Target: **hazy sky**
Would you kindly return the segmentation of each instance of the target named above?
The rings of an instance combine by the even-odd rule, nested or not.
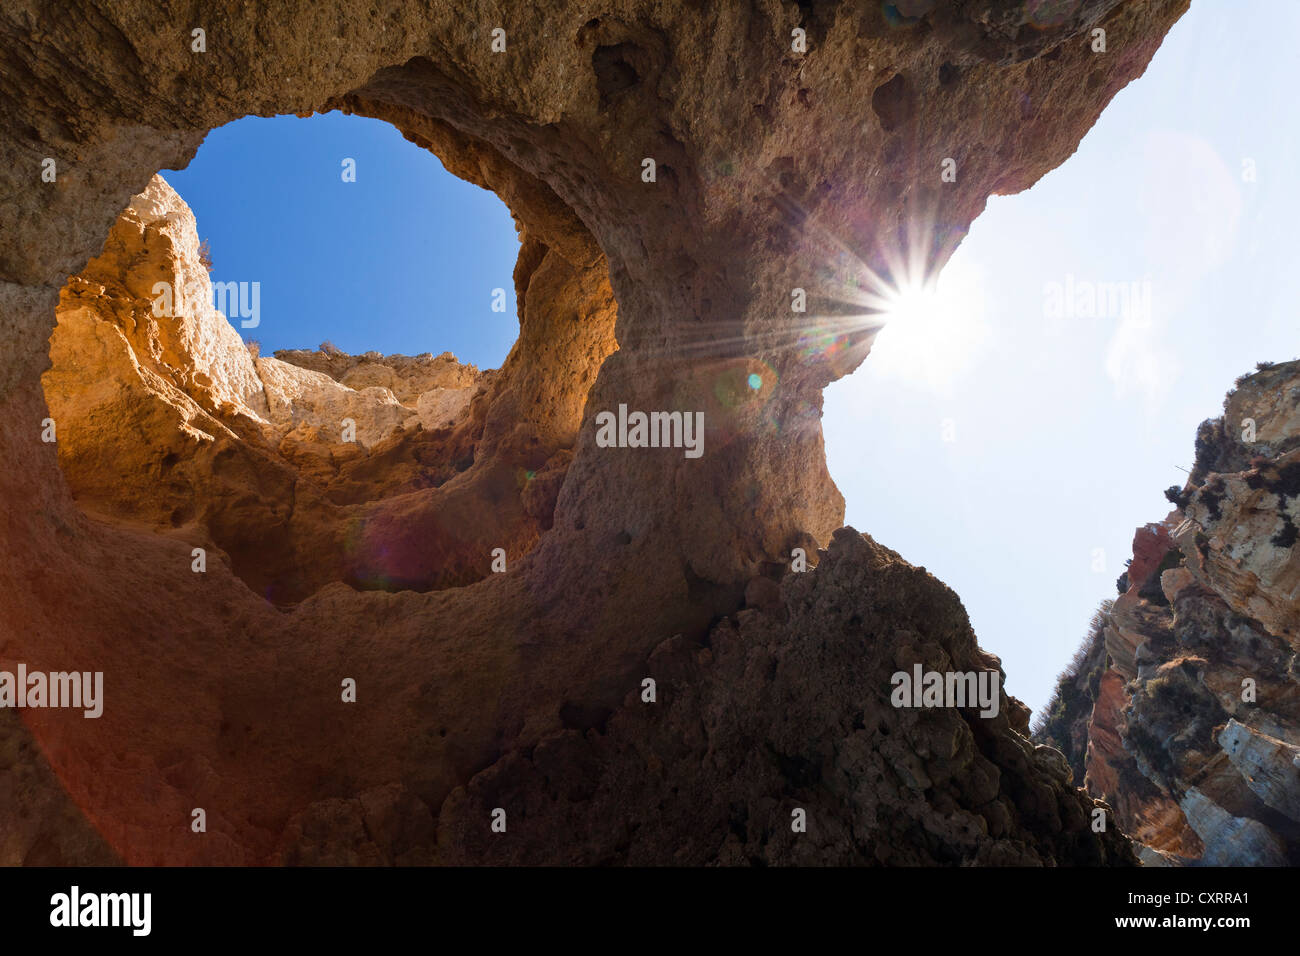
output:
[[[1294,100],[1300,4],[1279,0],[1194,0],[1142,77],[1118,94],[1071,158],[1022,195],[992,198],[939,280],[945,307],[943,318],[887,326],[862,368],[827,392],[825,427],[830,471],[847,499],[847,521],[936,575],[961,596],[982,645],[1004,659],[1009,691],[1039,710],[1103,598],[1112,597],[1136,528],[1170,512],[1162,489],[1187,480],[1198,422],[1221,413],[1224,393],[1257,362],[1300,356],[1300,271],[1294,265],[1300,198],[1295,165],[1300,156]],[[1128,315],[1053,316],[1049,282],[1065,287],[1069,275],[1077,292],[1083,283],[1150,283],[1149,315],[1139,294]]]
[[[1300,353],[1300,272],[1292,263],[1300,206],[1294,163],[1300,155],[1293,99],[1300,4],[1284,0],[1195,0],[1141,78],[1117,96],[1071,159],[1020,196],[993,198],[940,278],[941,308],[892,322],[859,372],[828,389],[824,430],[831,472],[847,499],[847,522],[939,576],[962,597],[982,646],[1003,658],[1009,690],[1038,710],[1083,635],[1096,604],[1114,593],[1136,527],[1170,511],[1162,489],[1186,480],[1197,423],[1218,414],[1232,380],[1262,360],[1288,360]],[[349,352],[452,352],[483,367],[498,366],[518,334],[511,275],[518,246],[510,214],[495,196],[446,174],[436,159],[381,122],[334,114],[312,118],[245,119],[212,132],[187,171],[163,173],[195,211],[200,236],[210,238],[216,279],[262,282],[261,327],[241,333],[264,348],[314,347],[327,338]],[[1105,301],[1105,285],[1134,291],[1125,309]],[[507,312],[491,311],[492,289],[506,289]],[[342,160],[356,159],[357,182],[342,182]],[[1103,300],[1089,314],[1087,291],[1101,291]]]

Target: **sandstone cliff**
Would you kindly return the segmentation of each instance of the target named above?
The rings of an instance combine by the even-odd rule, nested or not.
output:
[[[1223,417],[1203,423],[1196,436],[1196,463],[1186,485],[1166,492],[1178,508],[1162,521],[1138,530],[1119,598],[1101,616],[1106,667],[1090,697],[1057,693],[1062,719],[1053,740],[1079,756],[1080,727],[1086,727],[1086,766],[1089,791],[1109,801],[1149,863],[1236,865],[1295,865],[1300,862],[1300,631],[1300,556],[1295,533],[1300,505],[1300,360],[1261,368],[1240,380],[1225,401]],[[1099,658],[1095,639],[1087,656]]]

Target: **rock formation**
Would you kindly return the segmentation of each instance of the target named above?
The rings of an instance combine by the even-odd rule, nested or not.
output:
[[[1077,728],[1085,725],[1087,783],[1091,793],[1110,802],[1149,863],[1232,865],[1295,865],[1300,862],[1300,624],[1300,556],[1295,533],[1300,507],[1300,360],[1261,368],[1240,380],[1226,399],[1223,417],[1203,423],[1196,438],[1196,464],[1185,486],[1166,493],[1178,507],[1161,522],[1140,528],[1134,540],[1134,555],[1113,606],[1104,615],[1104,640],[1087,651],[1097,690],[1089,696],[1058,695],[1062,727],[1073,726],[1077,732],[1042,734],[1078,759],[1084,750]]]
[[[0,250],[0,594],[0,665],[104,672],[105,714],[95,721],[54,709],[2,713],[4,862],[318,862],[1131,862],[1109,812],[1075,790],[1061,755],[1028,743],[1025,710],[1004,694],[992,719],[967,709],[890,707],[893,669],[999,669],[976,645],[955,597],[897,556],[839,527],[844,508],[824,466],[820,390],[864,360],[875,328],[867,296],[901,250],[918,248],[939,269],[990,195],[1021,190],[1066,158],[1112,96],[1140,73],[1187,0],[1090,0],[1038,8],[1005,3],[854,5],[543,4],[483,15],[450,5],[290,2],[272,19],[242,7],[193,17],[176,9],[72,1],[53,16],[0,12],[0,103],[3,246]],[[211,314],[165,323],[146,308],[160,279],[204,299],[184,216],[151,177],[187,162],[209,129],[242,116],[332,109],[380,118],[507,203],[519,224],[519,342],[493,376],[442,385],[442,369],[325,354],[253,360]],[[705,414],[705,454],[599,446],[593,421],[616,406]],[[358,443],[334,441],[342,413],[358,422]],[[488,813],[500,807],[511,822],[493,843]],[[1265,745],[1242,746],[1240,763],[1268,760]],[[210,549],[206,572],[192,570],[192,548]],[[813,568],[791,571],[793,548],[805,549]],[[493,549],[506,550],[508,570],[490,573]],[[645,678],[659,681],[655,704],[639,697]],[[1092,52],[1091,30],[1106,30],[1107,53]],[[791,810],[807,810],[807,832],[791,830]]]
[[[273,603],[294,603],[333,579],[364,587],[399,585],[419,589],[467,584],[489,572],[482,557],[496,547],[524,553],[550,524],[556,495],[569,461],[576,422],[569,425],[570,442],[539,442],[483,454],[485,424],[510,381],[459,363],[451,356],[348,356],[336,350],[281,352],[282,358],[253,357],[225,316],[214,309],[210,279],[200,262],[194,216],[166,182],[157,176],[115,223],[103,251],[63,288],[50,350],[52,366],[42,380],[51,415],[63,430],[57,446],[63,472],[81,508],[99,515],[133,520],[227,554],[236,573]],[[439,558],[437,566],[398,567],[366,547],[366,530],[398,513],[424,534],[420,546]],[[612,311],[592,319],[609,343]],[[503,476],[513,471],[514,487],[508,494]]]

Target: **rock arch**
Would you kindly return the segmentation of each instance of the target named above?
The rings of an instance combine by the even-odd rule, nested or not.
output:
[[[2,714],[10,743],[29,753],[0,803],[42,807],[6,847],[7,861],[226,862],[303,859],[304,834],[328,832],[308,857],[325,860],[364,821],[374,859],[475,857],[472,841],[434,838],[432,813],[448,835],[461,832],[468,783],[499,778],[557,732],[570,746],[603,727],[666,639],[705,640],[795,547],[827,544],[844,511],[825,466],[819,420],[821,388],[860,364],[870,346],[871,322],[854,320],[854,282],[924,215],[934,221],[930,258],[939,267],[991,193],[1020,191],[1068,156],[1110,97],[1140,72],[1187,0],[1081,0],[1061,22],[1040,24],[993,0],[942,10],[921,2],[892,20],[873,6],[591,4],[463,6],[296,2],[272,19],[245,8],[203,14],[70,2],[44,20],[17,10],[0,16],[3,242],[0,252],[0,498],[5,542],[0,562],[5,660],[106,671],[106,715],[93,723],[52,711]],[[552,527],[509,573],[438,593],[361,592],[329,584],[285,614],[252,593],[219,562],[193,575],[186,543],[109,527],[79,513],[38,426],[47,413],[40,385],[59,289],[98,252],[117,215],[158,169],[186,163],[208,129],[245,115],[305,114],[333,107],[388,120],[463,177],[497,191],[518,218],[525,240],[516,277],[551,310],[607,280],[617,300],[616,351],[589,368],[533,342],[498,413],[504,442],[551,379],[593,373]],[[1118,843],[1051,835],[1055,802],[1076,799],[1010,740],[1007,718],[977,748],[1036,795],[1009,792],[1007,834],[1037,833],[1036,857],[1119,854]],[[589,424],[595,412],[617,406],[705,411],[707,454],[598,449]],[[871,107],[872,93],[889,74],[905,77],[914,111],[886,130]],[[845,561],[884,572],[890,552],[844,545]],[[977,652],[956,618],[945,638],[956,662]],[[1100,59],[1087,48],[1086,28],[1104,22],[1110,52]],[[186,826],[193,806],[207,809],[208,838],[196,840]],[[519,858],[568,858],[544,838]],[[341,678],[357,680],[355,711],[338,704]],[[790,50],[791,29],[808,26],[809,53]],[[790,313],[793,287],[809,290],[808,314]],[[942,158],[958,160],[958,183],[939,183]],[[56,160],[57,182],[40,181],[44,158]],[[206,30],[207,52],[191,51],[193,28]],[[492,52],[491,30],[506,30],[506,51]],[[645,157],[657,161],[654,184],[640,178]],[[955,860],[983,839],[967,833]],[[745,392],[750,373],[768,384]]]

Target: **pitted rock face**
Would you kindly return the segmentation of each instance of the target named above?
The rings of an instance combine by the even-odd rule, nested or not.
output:
[[[438,817],[458,860],[476,859],[462,808],[551,733],[598,734],[665,640],[702,641],[741,606],[747,583],[828,541],[844,511],[825,467],[820,426],[821,388],[864,360],[875,328],[864,298],[897,253],[914,247],[939,268],[991,194],[1022,190],[1069,155],[1113,94],[1140,73],[1187,0],[1080,0],[1063,19],[1038,22],[1011,3],[871,5],[505,5],[485,11],[417,3],[287,3],[273,19],[244,8],[207,12],[203,24],[144,5],[102,9],[73,1],[51,16],[0,13],[4,74],[25,79],[0,91],[4,245],[0,252],[0,509],[4,660],[105,672],[107,703],[98,722],[34,710],[9,728],[31,771],[6,778],[0,804],[46,807],[7,835],[5,861],[249,862],[292,858],[304,839],[344,847],[359,829],[380,842],[363,860],[408,860]],[[521,339],[483,396],[471,398],[461,452],[473,445],[473,472],[428,489],[408,484],[415,449],[373,444],[359,458],[337,457],[311,421],[296,421],[269,457],[185,386],[161,410],[177,456],[196,475],[206,466],[193,446],[211,449],[210,491],[199,495],[214,551],[205,574],[191,572],[191,514],[165,512],[169,533],[77,508],[54,447],[40,438],[60,290],[102,251],[118,216],[161,168],[185,164],[209,129],[242,116],[335,109],[386,119],[461,176],[495,191],[515,213],[523,244],[515,275]],[[935,860],[1114,859],[1112,838],[1080,834],[1053,761],[1027,755],[1018,722],[986,731],[988,804]],[[618,406],[705,413],[705,455],[598,447],[593,420]],[[274,426],[242,359],[215,375]],[[530,834],[529,860],[573,858],[568,831]],[[751,780],[795,779],[803,767],[767,753]],[[90,328],[130,382],[121,345],[104,323]],[[578,803],[619,761],[610,758],[565,795]],[[920,735],[956,728],[949,712],[916,715]],[[702,707],[716,691],[701,671],[682,696]],[[882,618],[861,639],[893,646],[898,629]],[[845,695],[888,697],[889,688],[843,679]],[[195,806],[207,809],[208,838],[196,839],[185,824]],[[344,508],[362,508],[342,548],[336,536]],[[611,717],[618,751],[641,730]],[[495,546],[507,549],[508,572],[487,573]],[[902,790],[919,820],[933,796]],[[813,604],[853,598],[806,585]],[[356,680],[358,704],[339,703],[342,679]],[[1033,848],[1007,852],[981,826]],[[400,393],[358,366],[359,385]],[[869,702],[844,699],[845,726]],[[832,687],[842,666],[831,654],[822,673]],[[807,312],[791,311],[792,289],[806,290]],[[1106,30],[1106,53],[1093,52],[1091,29]],[[292,611],[275,610],[266,596],[296,599]],[[893,847],[896,859],[924,859],[915,847]],[[54,159],[57,181],[41,181],[43,159]],[[61,429],[59,442],[102,442]],[[955,161],[956,181],[939,179],[945,159]],[[493,29],[505,30],[505,51],[492,51]],[[768,624],[763,641],[794,640]]]
[[[1185,487],[1167,491],[1178,507],[1162,521],[1138,529],[1122,594],[1101,615],[1105,636],[1088,655],[1088,670],[1098,675],[1092,693],[1057,695],[1061,726],[1086,726],[1086,740],[1070,739],[1072,757],[1085,760],[1088,792],[1113,804],[1122,827],[1137,841],[1143,862],[1162,865],[1295,865],[1300,859],[1300,676],[1296,625],[1300,548],[1286,529],[1300,519],[1300,486],[1287,477],[1300,473],[1300,361],[1265,366],[1241,378],[1225,400],[1223,417],[1203,422],[1197,433],[1195,466]]]

